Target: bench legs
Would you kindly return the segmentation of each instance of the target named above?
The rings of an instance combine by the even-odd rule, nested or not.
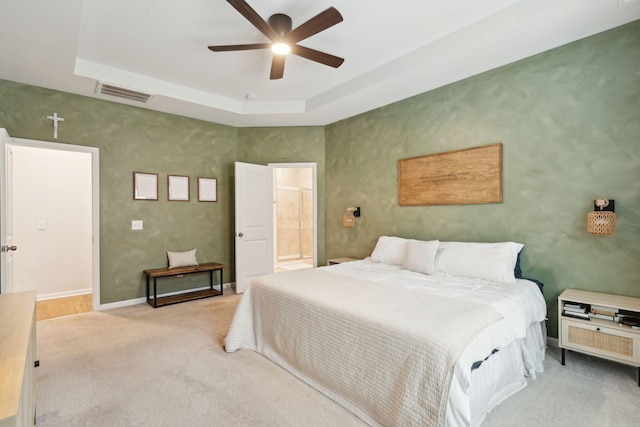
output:
[[[191,299],[195,299],[213,296],[222,295],[223,293],[223,269],[222,268],[215,270],[209,270],[210,291],[218,291],[214,289],[214,275],[215,271],[219,271],[220,275],[220,282],[219,280],[220,289],[219,294],[212,294],[204,296],[200,296],[191,298],[186,298],[183,300],[173,302],[171,303],[187,301]],[[150,281],[151,277],[147,274],[146,283],[146,289],[147,301],[152,307],[156,308],[158,307],[157,284],[157,277],[153,277],[153,301],[151,297]],[[180,273],[175,276],[181,276],[185,274],[191,274],[189,273]],[[195,273],[202,273],[202,271],[192,272]],[[168,275],[166,276],[160,276],[163,277],[169,277]],[[189,292],[184,293],[189,295]],[[166,303],[161,305],[168,305]]]
[[[150,278],[151,277],[147,276],[146,281],[147,282],[146,287],[147,302],[155,308],[157,308],[157,278],[153,278],[153,304],[150,295]]]
[[[223,270],[221,269],[219,269],[220,277],[219,286],[220,284],[220,292],[223,293]],[[213,290],[214,290],[213,278],[214,278],[214,272],[217,270],[211,270],[210,273],[210,289]]]

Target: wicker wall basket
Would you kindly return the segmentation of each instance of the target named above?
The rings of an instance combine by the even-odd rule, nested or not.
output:
[[[615,233],[616,229],[616,216],[614,212],[608,211],[594,211],[588,213],[587,222],[587,231],[592,234],[601,235],[611,235]]]

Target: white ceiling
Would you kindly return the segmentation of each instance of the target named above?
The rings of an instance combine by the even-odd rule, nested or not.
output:
[[[635,20],[640,19],[640,0],[457,0],[439,1],[417,0],[246,0],[264,20],[276,12],[292,16],[294,28],[332,5],[341,12],[344,21],[298,44],[345,58],[344,64],[338,70],[292,55],[287,57],[283,80],[269,80],[271,57],[268,50],[212,53],[207,45],[262,43],[269,41],[225,0],[60,0],[0,0],[0,79],[4,79],[239,127],[260,126],[325,125],[435,88]],[[97,81],[155,94],[148,104],[94,94]]]

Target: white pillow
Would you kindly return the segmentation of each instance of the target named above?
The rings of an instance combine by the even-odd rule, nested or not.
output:
[[[434,270],[436,252],[437,252],[439,242],[438,240],[430,241],[407,240],[406,245],[405,260],[402,268],[412,271],[427,274],[432,274]]]
[[[168,258],[169,262],[169,268],[173,268],[186,266],[199,265],[196,259],[196,249],[182,252],[173,252],[167,251]]]
[[[384,236],[380,236],[374,249],[371,255],[372,261],[393,265],[403,265],[405,256],[406,239],[397,237]]]
[[[511,283],[515,282],[514,269],[517,261],[517,257],[524,245],[514,242],[484,243],[454,242],[440,242],[436,256],[436,270],[451,275],[474,278],[479,278],[492,281]]]

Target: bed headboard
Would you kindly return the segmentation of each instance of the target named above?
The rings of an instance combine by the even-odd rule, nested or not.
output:
[[[528,280],[534,282],[539,288],[541,293],[544,294],[543,290],[544,284],[541,282],[535,279],[526,278],[522,276],[522,272],[520,264],[520,257],[521,253],[518,253],[516,264],[514,270],[514,275],[516,278]]]

